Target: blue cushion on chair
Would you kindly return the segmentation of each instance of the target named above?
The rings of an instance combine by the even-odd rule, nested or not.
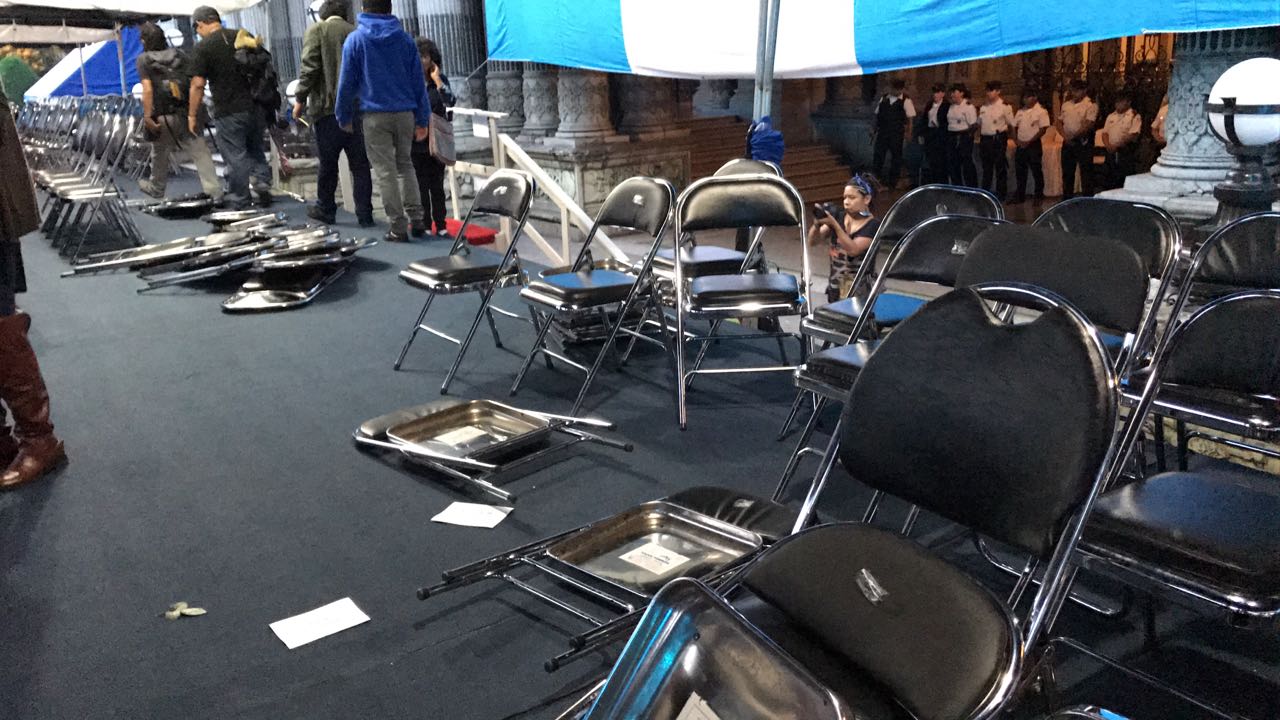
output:
[[[894,325],[908,318],[927,302],[924,299],[892,293],[884,293],[877,299],[873,309],[874,318],[879,325]]]

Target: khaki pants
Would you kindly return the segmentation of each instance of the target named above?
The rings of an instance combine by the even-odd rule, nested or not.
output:
[[[410,222],[422,222],[422,208],[419,187],[411,156],[416,121],[411,111],[389,113],[367,112],[362,116],[366,150],[392,231],[401,234],[408,232]]]
[[[177,152],[187,153],[196,166],[203,192],[213,198],[220,199],[223,193],[208,146],[204,138],[191,135],[184,119],[177,115],[165,115],[158,118],[161,127],[157,138],[152,142],[151,163],[151,184],[157,194],[163,194],[169,176],[172,155]]]

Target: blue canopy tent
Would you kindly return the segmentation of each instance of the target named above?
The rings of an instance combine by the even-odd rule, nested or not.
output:
[[[24,98],[28,100],[69,95],[95,95],[124,94],[127,88],[138,82],[136,59],[142,50],[137,27],[125,27],[120,30],[121,45],[117,45],[117,40],[99,41],[70,52],[25,93]]]

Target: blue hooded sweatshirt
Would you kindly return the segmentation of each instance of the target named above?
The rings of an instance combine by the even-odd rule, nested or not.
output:
[[[357,28],[344,41],[341,69],[335,102],[335,116],[341,126],[352,124],[358,99],[362,112],[414,112],[416,127],[427,127],[431,111],[420,57],[415,42],[402,28],[400,21],[394,15],[363,13],[358,16]]]

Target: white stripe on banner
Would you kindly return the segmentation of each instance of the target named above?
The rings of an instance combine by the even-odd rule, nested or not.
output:
[[[759,4],[754,0],[620,0],[623,39],[630,68],[637,74],[693,78],[751,78],[755,75]],[[847,0],[782,0],[774,75],[779,78],[825,77],[861,74],[854,48],[854,2]]]

